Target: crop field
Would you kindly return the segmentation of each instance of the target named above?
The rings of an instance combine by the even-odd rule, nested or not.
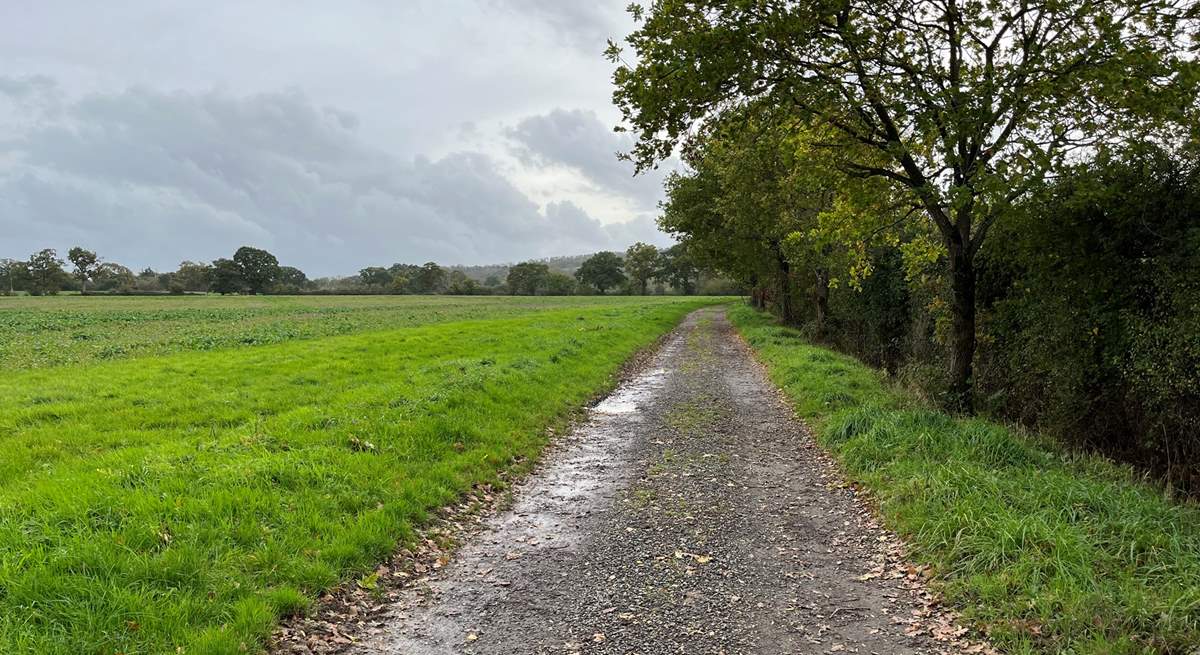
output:
[[[587,400],[611,385],[622,362],[674,326],[686,313],[715,299],[675,298],[478,298],[410,297],[244,298],[0,298],[0,503],[0,654],[232,653],[257,651],[280,616],[305,610],[316,593],[369,570],[407,538],[428,512],[519,461],[534,459],[545,444],[547,428],[568,421]]]
[[[94,362],[138,356],[272,344],[293,340],[464,320],[512,317],[549,309],[593,305],[642,304],[655,301],[624,298],[386,296],[207,296],[137,297],[60,296],[56,297],[0,297],[0,369],[9,370]]]

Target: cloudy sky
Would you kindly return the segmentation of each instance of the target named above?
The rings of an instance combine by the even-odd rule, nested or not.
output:
[[[229,255],[241,244],[264,247],[313,276],[352,273],[363,266],[396,262],[490,263],[625,247],[634,241],[669,242],[653,225],[663,175],[632,176],[632,166],[615,158],[626,142],[611,130],[619,118],[610,103],[610,64],[601,56],[607,37],[622,37],[632,28],[621,0],[255,0],[118,0],[101,3],[78,0],[4,0],[0,5],[0,257],[26,257],[37,248],[83,245],[129,267],[171,270],[183,259],[208,260]]]

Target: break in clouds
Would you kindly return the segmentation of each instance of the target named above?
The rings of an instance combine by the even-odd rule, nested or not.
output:
[[[632,176],[632,166],[614,156],[629,143],[612,129],[612,111],[592,100],[530,88],[527,104],[476,98],[478,118],[467,113],[460,88],[438,96],[435,74],[427,87],[389,95],[399,116],[388,124],[386,108],[367,103],[357,112],[353,93],[329,93],[342,103],[322,100],[297,71],[291,84],[251,91],[222,84],[220,76],[175,87],[130,76],[135,83],[81,85],[36,69],[36,59],[19,57],[0,74],[0,234],[0,257],[26,257],[35,249],[83,245],[127,266],[171,269],[183,259],[212,260],[246,244],[265,248],[313,275],[352,273],[362,266],[395,262],[486,263],[623,248],[638,240],[664,244],[668,239],[653,225],[663,175]],[[542,21],[549,29],[539,48],[569,52],[565,60],[587,62],[588,86],[606,87],[597,36],[622,27],[596,9],[565,17],[559,4],[528,1],[484,5],[499,16]],[[454,128],[439,120],[439,102],[453,102]],[[576,31],[553,29],[569,23]]]

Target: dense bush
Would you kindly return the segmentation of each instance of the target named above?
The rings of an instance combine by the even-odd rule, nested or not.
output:
[[[1174,476],[1197,474],[1200,450],[1200,179],[1195,163],[1144,147],[1119,158],[1104,158],[1051,186],[1022,207],[985,250],[981,289],[987,317],[985,340],[979,356],[979,384],[983,393],[991,393],[996,411],[1036,424],[1079,443],[1151,463]]]
[[[864,280],[858,289],[847,292],[830,294],[832,328],[826,331],[828,338],[842,349],[852,352],[868,363],[894,373],[911,354],[914,329],[912,294],[905,278],[902,258],[895,248],[881,248],[872,253],[873,274]]]
[[[1194,161],[1156,148],[1146,147],[1084,164],[1030,196],[995,233],[982,253],[979,271],[979,317],[975,383],[978,405],[986,412],[1032,425],[1080,447],[1095,448],[1164,473],[1177,487],[1200,491],[1200,174]],[[897,375],[934,398],[944,389],[946,297],[942,260],[922,266],[905,263],[902,245],[878,247],[870,254],[872,273],[858,288],[837,289],[830,297],[833,321],[824,341]]]

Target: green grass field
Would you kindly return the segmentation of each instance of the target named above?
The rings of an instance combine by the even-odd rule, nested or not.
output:
[[[0,297],[0,371],[122,359],[127,357],[272,344],[294,340],[455,321],[522,316],[533,311],[594,305],[642,304],[647,300],[631,298],[389,296],[246,296],[82,297],[77,295],[49,297]]]
[[[1200,644],[1200,506],[1168,500],[1160,489],[1140,481],[1132,471],[1096,457],[1067,453],[1006,427],[980,419],[956,419],[921,405],[853,358],[805,343],[797,331],[777,326],[772,319],[745,306],[731,310],[731,317],[822,442],[841,460],[849,475],[866,486],[877,499],[886,522],[910,541],[917,559],[932,566],[947,598],[1007,652],[1092,654],[1193,653]]]
[[[431,511],[522,458],[535,458],[545,444],[546,427],[567,421],[588,399],[612,384],[621,363],[711,298],[208,298],[0,298],[0,451],[0,654],[83,654],[236,653],[257,650],[280,616],[304,610],[316,593],[369,569],[392,552]]]

